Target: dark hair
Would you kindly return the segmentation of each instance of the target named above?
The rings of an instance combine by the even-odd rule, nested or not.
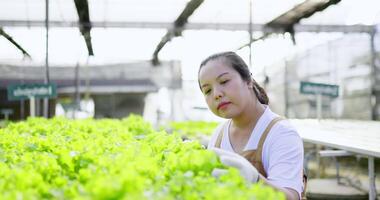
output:
[[[222,52],[220,53],[214,54],[210,56],[203,61],[201,62],[198,73],[198,78],[201,68],[205,65],[210,61],[223,58],[225,63],[226,61],[232,68],[238,72],[243,80],[248,82],[252,82],[253,84],[253,90],[260,103],[268,105],[269,101],[269,99],[265,91],[251,76],[251,74],[247,65],[241,57],[234,52]],[[198,83],[200,84],[199,81],[198,79]]]

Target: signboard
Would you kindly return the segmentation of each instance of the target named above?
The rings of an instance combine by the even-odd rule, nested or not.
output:
[[[320,94],[333,97],[338,97],[339,95],[339,86],[337,85],[325,84],[319,83],[307,82],[301,81],[300,88],[300,93],[305,94]]]
[[[8,93],[8,100],[18,100],[29,99],[30,97],[39,98],[53,98],[57,96],[56,89],[56,85],[54,84],[12,84],[7,87]]]

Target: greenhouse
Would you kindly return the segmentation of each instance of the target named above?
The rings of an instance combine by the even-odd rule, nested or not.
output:
[[[380,199],[380,194],[380,8],[378,0],[241,0],[33,0],[0,0],[0,199],[276,199]]]

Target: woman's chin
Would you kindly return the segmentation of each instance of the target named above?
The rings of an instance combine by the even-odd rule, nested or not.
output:
[[[227,119],[233,118],[232,117],[231,113],[227,112],[219,112],[215,114],[218,115],[216,116]]]

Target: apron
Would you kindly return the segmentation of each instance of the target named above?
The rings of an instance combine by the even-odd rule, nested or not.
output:
[[[284,120],[284,118],[279,117],[275,117],[269,124],[264,131],[264,132],[260,138],[257,148],[258,149],[252,150],[248,150],[238,153],[245,158],[257,169],[260,174],[267,178],[267,175],[264,169],[262,161],[262,151],[264,142],[273,125],[279,121]],[[223,127],[220,132],[216,141],[215,146],[217,148],[221,148],[221,144],[224,133],[224,127]],[[306,192],[307,174],[306,176],[304,169],[303,172],[303,181],[304,189],[301,195],[303,200],[306,199],[305,190]]]

